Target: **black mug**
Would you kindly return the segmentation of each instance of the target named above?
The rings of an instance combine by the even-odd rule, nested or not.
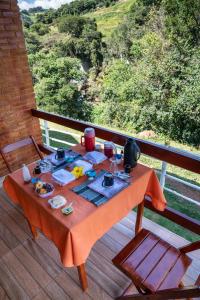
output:
[[[34,168],[33,173],[34,175],[38,175],[41,174],[41,169],[40,165],[38,165]]]
[[[62,148],[58,148],[56,153],[55,157],[57,160],[61,160],[65,158],[65,150]]]
[[[113,186],[114,182],[114,178],[112,174],[113,173],[106,173],[104,176],[104,178],[102,182],[102,186],[105,187],[109,187]]]

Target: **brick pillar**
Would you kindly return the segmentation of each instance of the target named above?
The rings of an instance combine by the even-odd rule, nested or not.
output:
[[[33,90],[32,77],[30,72],[23,34],[19,10],[17,3],[17,0],[0,0],[0,147],[10,143],[12,143],[29,135],[33,135],[36,139],[37,142],[41,142],[41,133],[39,123],[39,121],[31,116],[30,109],[36,107],[35,99]],[[28,147],[21,151],[17,152],[10,156],[11,162],[16,168],[20,166],[22,162],[27,162],[34,159],[32,147]],[[4,164],[0,156],[0,176],[6,173],[6,169]]]

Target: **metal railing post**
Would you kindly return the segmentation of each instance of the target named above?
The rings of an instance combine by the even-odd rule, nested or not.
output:
[[[162,188],[163,190],[165,186],[166,175],[167,171],[167,164],[164,160],[162,163],[161,175],[160,178],[160,184]]]
[[[46,144],[48,148],[50,146],[50,142],[49,133],[48,121],[44,120],[44,128],[45,132]]]

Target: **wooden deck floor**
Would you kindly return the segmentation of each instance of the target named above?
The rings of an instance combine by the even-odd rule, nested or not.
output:
[[[111,260],[132,237],[134,228],[135,214],[132,212],[117,224],[94,245],[86,265],[89,283],[89,288],[86,293],[83,293],[80,287],[76,268],[63,268],[60,261],[58,252],[56,248],[45,236],[41,234],[35,243],[32,239],[26,221],[20,208],[12,204],[1,188],[0,193],[0,300],[7,299],[15,300],[16,299],[22,300],[27,299],[41,300],[50,299],[56,300],[69,299],[75,299],[80,300],[85,299],[106,300],[113,299],[121,294],[124,289],[129,285],[129,280],[113,266]],[[152,230],[176,246],[181,246],[187,243],[187,241],[162,227],[144,218],[144,227]],[[191,255],[194,260],[193,263],[184,279],[184,284],[191,284],[195,281],[200,270],[200,252],[196,251]]]

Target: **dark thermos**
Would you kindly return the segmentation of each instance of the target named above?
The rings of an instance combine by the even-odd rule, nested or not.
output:
[[[140,157],[141,152],[139,147],[133,138],[128,138],[124,148],[124,166],[127,165],[131,165],[132,168],[136,166],[137,164],[137,162]]]

